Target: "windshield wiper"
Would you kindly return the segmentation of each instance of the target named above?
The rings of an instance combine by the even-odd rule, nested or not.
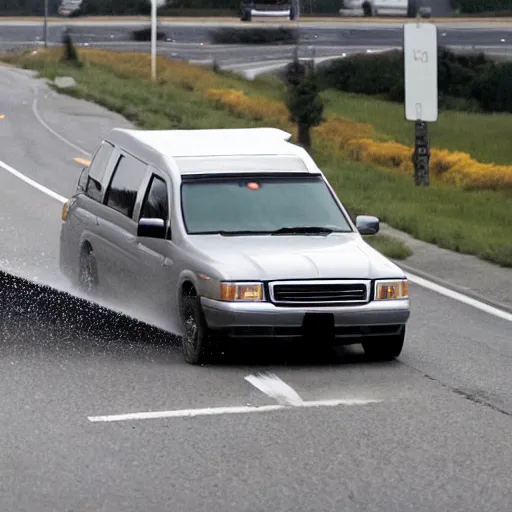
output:
[[[204,235],[219,234],[222,236],[240,236],[263,235],[297,234],[329,234],[335,232],[348,232],[350,231],[345,231],[335,226],[331,227],[303,226],[297,226],[293,227],[283,227],[277,230],[235,230],[231,231],[225,230],[197,232],[191,234]]]
[[[274,231],[271,235],[290,234],[329,234],[335,232],[343,232],[343,230],[334,227],[308,226],[296,226],[294,227],[284,227]]]
[[[270,231],[262,231],[248,230],[228,231],[222,230],[215,233],[224,236],[239,236],[260,235],[267,235],[273,233]]]

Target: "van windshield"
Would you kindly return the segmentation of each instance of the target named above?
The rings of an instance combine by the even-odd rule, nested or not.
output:
[[[230,177],[184,178],[181,190],[183,217],[188,234],[257,234],[306,232],[352,232],[350,225],[321,176],[265,176],[257,176]]]

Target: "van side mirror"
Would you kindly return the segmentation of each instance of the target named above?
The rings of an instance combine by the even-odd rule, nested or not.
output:
[[[164,219],[152,218],[141,218],[138,224],[137,235],[139,237],[153,238],[166,239],[166,225]]]
[[[368,216],[362,215],[356,217],[356,226],[358,230],[361,235],[373,235],[378,233],[380,228],[380,222],[378,218],[373,216]]]

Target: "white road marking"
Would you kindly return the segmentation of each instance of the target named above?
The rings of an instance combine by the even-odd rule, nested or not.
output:
[[[39,123],[45,128],[52,134],[60,140],[69,146],[83,154],[90,157],[91,155],[89,152],[74,144],[58,133],[46,123],[42,117],[39,113],[38,108],[38,92],[34,90],[34,97],[32,105],[32,109],[35,116]]]
[[[299,406],[303,404],[303,400],[293,388],[280,379],[277,375],[260,373],[256,375],[249,375],[244,378],[246,380],[269,397],[274,398],[279,404],[286,405]]]
[[[66,203],[67,199],[64,197],[42,185],[24,175],[7,164],[1,161],[0,162],[0,167],[6,171],[28,184],[52,198],[62,203]]]
[[[512,322],[512,314],[508,312],[489,305],[463,294],[437,284],[433,282],[415,275],[407,271],[406,275],[411,282],[430,290],[485,312],[499,318]],[[21,180],[54,199],[62,203],[67,202],[66,198],[29,178],[0,160],[0,167],[17,177]]]
[[[512,322],[512,314],[484,303],[473,298],[430,281],[410,273],[406,272],[408,280],[413,283],[448,297],[452,299],[471,306],[492,315]]]
[[[324,407],[334,407],[344,405],[348,406],[357,405],[365,405],[373,403],[381,403],[383,400],[357,399],[335,399],[331,400],[324,400],[303,402],[299,405],[294,406],[280,405],[250,406],[238,406],[210,408],[161,411],[132,413],[124,414],[101,416],[88,416],[89,422],[109,422],[135,420],[150,419],[173,418],[235,414],[276,411],[288,409]]]
[[[68,140],[57,132],[51,127],[46,123],[40,114],[38,108],[38,98],[39,90],[36,85],[31,86],[33,92],[34,98],[32,104],[32,111],[38,122],[48,131],[53,135],[66,144],[86,156],[91,157],[90,153],[84,149]],[[14,68],[4,68],[15,74],[26,76],[21,70]]]

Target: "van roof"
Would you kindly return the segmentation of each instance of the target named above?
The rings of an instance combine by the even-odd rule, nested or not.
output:
[[[231,155],[242,154],[268,154],[270,150],[280,150],[292,148],[293,144],[285,144],[291,138],[291,134],[276,128],[217,129],[183,130],[133,130],[116,128],[111,131],[112,136],[117,140],[139,145],[144,145],[165,156],[175,157]]]
[[[159,166],[172,160],[176,167],[180,168],[179,161],[184,158],[197,157],[201,160],[205,157],[235,157],[239,156],[282,157],[290,157],[295,161],[302,160],[302,172],[311,171],[318,172],[315,164],[303,148],[289,142],[292,134],[277,128],[263,127],[257,128],[179,130],[139,130],[115,128],[111,130],[106,139],[122,148],[137,157],[153,161],[147,162]],[[190,165],[184,165],[179,174],[191,172]]]

